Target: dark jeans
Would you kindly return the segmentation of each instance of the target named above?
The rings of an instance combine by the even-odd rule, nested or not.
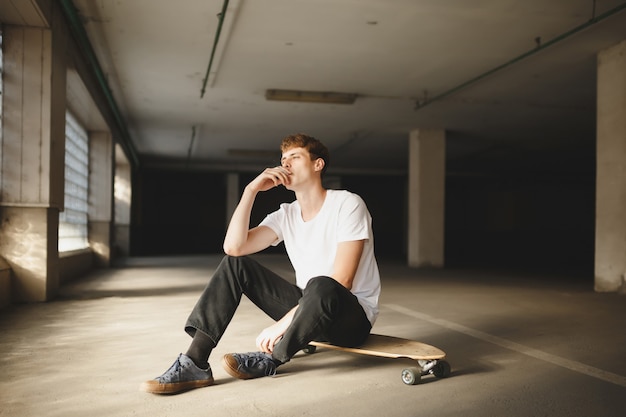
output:
[[[324,276],[316,277],[310,280],[306,288],[302,290],[250,258],[225,256],[207,285],[187,320],[185,331],[192,336],[199,330],[209,336],[216,346],[234,315],[243,294],[274,320],[279,320],[295,306],[299,306],[289,327],[283,337],[275,346],[272,356],[281,362],[286,362],[312,340],[322,340],[344,346],[356,346],[363,343],[371,330],[371,325],[357,299],[352,293],[332,278]]]

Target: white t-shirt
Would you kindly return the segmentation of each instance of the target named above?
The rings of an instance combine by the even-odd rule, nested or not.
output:
[[[327,194],[321,209],[314,219],[306,222],[302,219],[301,211],[298,201],[281,204],[279,210],[269,214],[259,225],[271,228],[279,238],[271,244],[275,246],[284,241],[288,256],[296,273],[296,284],[303,290],[311,278],[319,276],[332,276],[338,243],[346,241],[365,240],[363,252],[356,272],[351,291],[357,298],[373,326],[378,314],[378,300],[380,293],[380,277],[377,263],[374,254],[374,245],[371,216],[363,200],[357,195],[344,190],[327,190]]]

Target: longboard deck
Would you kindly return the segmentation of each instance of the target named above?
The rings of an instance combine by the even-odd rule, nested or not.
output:
[[[358,347],[343,347],[324,342],[312,341],[310,345],[318,347],[331,349],[360,354],[390,358],[406,358],[416,360],[435,360],[444,358],[447,355],[443,351],[433,346],[412,340],[379,334],[371,334],[364,344]]]

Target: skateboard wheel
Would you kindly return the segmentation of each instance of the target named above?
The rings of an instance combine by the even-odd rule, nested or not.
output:
[[[432,372],[436,377],[440,378],[444,378],[450,376],[451,370],[451,368],[448,362],[443,360],[441,360],[432,368]]]
[[[416,367],[410,367],[412,368],[407,368],[403,370],[401,375],[402,381],[404,384],[409,385],[415,385],[420,381],[421,377],[421,369]]]
[[[302,349],[304,353],[311,354],[315,353],[316,351],[316,346],[312,345],[307,345],[306,347]]]

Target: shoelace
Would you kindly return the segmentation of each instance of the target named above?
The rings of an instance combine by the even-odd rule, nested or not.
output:
[[[181,364],[180,359],[180,357],[175,360],[175,361],[168,371],[163,374],[159,379],[161,383],[166,383],[171,381],[173,376],[178,374],[185,367]]]

